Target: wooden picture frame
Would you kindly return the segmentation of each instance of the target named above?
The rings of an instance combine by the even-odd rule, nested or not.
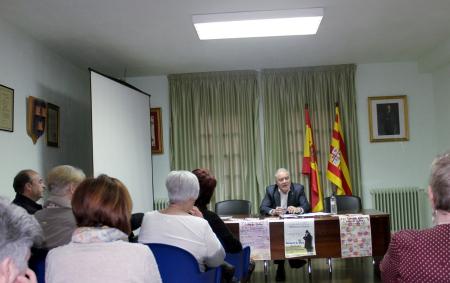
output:
[[[409,139],[408,117],[407,96],[405,95],[400,95],[398,96],[390,96],[368,97],[369,128],[370,134],[370,142],[380,142],[403,141],[408,141]]]
[[[0,130],[4,131],[13,132],[14,130],[14,89],[8,87],[0,84]]]
[[[56,105],[51,103],[47,103],[47,129],[46,134],[47,142],[47,146],[55,147],[59,147],[60,133],[60,110],[59,106]]]
[[[159,107],[157,108],[151,108],[150,111],[150,118],[151,144],[152,154],[162,154],[163,152],[163,146],[162,127],[161,108]]]

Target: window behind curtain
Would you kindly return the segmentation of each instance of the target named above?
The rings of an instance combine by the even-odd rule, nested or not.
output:
[[[259,206],[258,187],[256,177],[256,136],[259,132],[257,128],[258,111],[258,105],[256,71],[238,71],[236,72],[224,72],[170,75],[169,82],[171,113],[171,169],[176,170],[192,170],[196,168],[207,168],[215,175],[218,182],[215,194],[215,201],[230,199],[245,199],[252,200],[255,209]]]

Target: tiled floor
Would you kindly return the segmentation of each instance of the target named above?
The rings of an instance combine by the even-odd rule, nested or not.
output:
[[[306,264],[302,269],[291,269],[286,261],[285,263],[286,271],[286,283],[299,282],[323,282],[346,283],[354,282],[357,283],[376,283],[381,282],[381,279],[374,274],[374,268],[372,264],[372,258],[358,258],[354,259],[332,259],[333,271],[331,275],[328,270],[328,266],[325,259],[312,259],[312,274],[311,279],[308,275]],[[250,282],[254,283],[275,282],[276,265],[270,262],[269,273],[267,279],[264,275],[262,261],[258,261]]]

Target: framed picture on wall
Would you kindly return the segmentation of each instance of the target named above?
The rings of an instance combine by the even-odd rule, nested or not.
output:
[[[59,115],[59,106],[55,105],[51,103],[47,103],[47,130],[46,134],[47,138],[47,145],[53,147],[59,147],[60,124]]]
[[[3,85],[0,85],[0,130],[12,132],[14,131],[14,90],[10,88]]]
[[[368,97],[368,103],[370,142],[408,141],[409,139],[407,99],[406,95],[399,96],[390,96]]]
[[[151,108],[150,111],[150,116],[151,138],[151,142],[152,154],[162,154],[163,152],[163,147],[162,126],[161,113],[161,109],[160,107],[158,108]]]

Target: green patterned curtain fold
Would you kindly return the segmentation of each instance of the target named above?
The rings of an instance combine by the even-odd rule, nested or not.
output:
[[[335,102],[339,103],[342,127],[349,161],[349,167],[352,183],[353,195],[361,196],[360,177],[360,168],[356,110],[355,79],[356,65],[338,65],[332,66],[280,69],[266,69],[261,72],[261,88],[264,118],[263,123],[264,139],[264,171],[261,183],[260,194],[264,193],[264,186],[273,183],[275,170],[280,167],[284,167],[288,169],[294,182],[300,182],[308,188],[307,180],[301,173],[305,129],[304,112],[305,104],[308,104],[310,113],[317,153],[322,187],[324,191],[324,196],[330,195],[331,189],[330,183],[326,178],[326,170],[330,145],[332,129],[335,116]]]
[[[170,164],[172,170],[192,170],[196,168],[209,168],[218,181],[213,202],[229,199],[246,199],[252,201],[254,210],[259,205],[258,186],[256,174],[257,168],[259,135],[258,120],[258,112],[257,73],[253,71],[236,71],[232,72],[219,72],[169,75],[169,94],[171,113]]]

